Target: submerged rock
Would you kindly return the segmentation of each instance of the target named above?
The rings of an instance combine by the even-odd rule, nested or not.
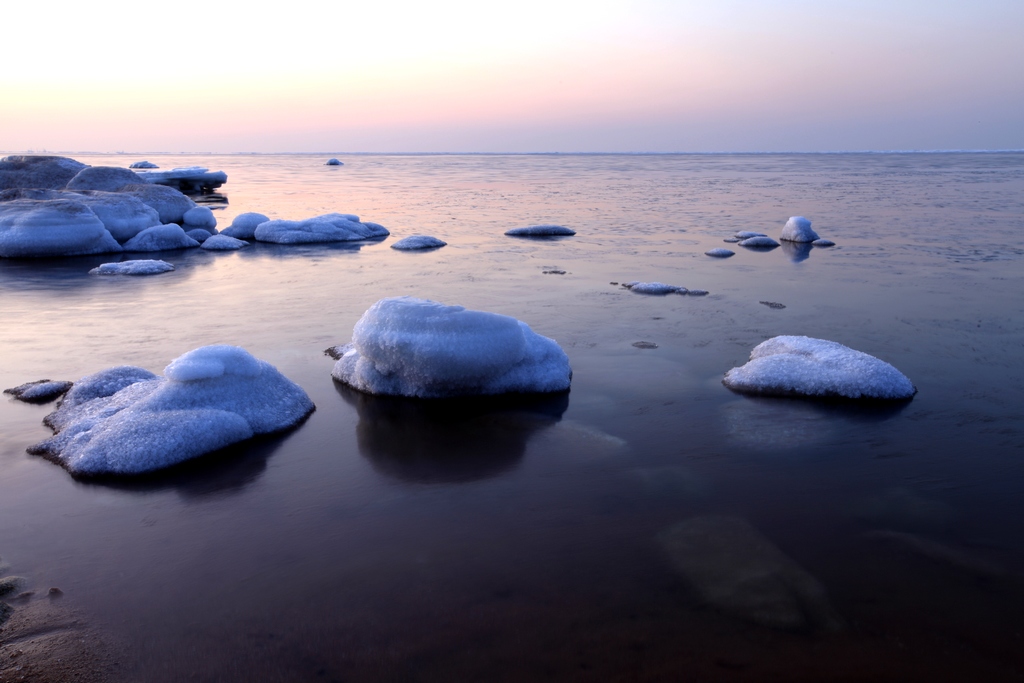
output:
[[[175,270],[173,265],[161,260],[138,259],[112,263],[106,263],[90,270],[89,274],[100,275],[126,275],[135,276],[159,274]]]
[[[18,576],[10,576],[0,579],[0,598],[8,597],[10,595],[20,590],[25,584],[25,579]]]
[[[557,225],[537,225],[511,229],[503,233],[507,236],[528,237],[569,236],[576,235],[575,231],[566,227]]]
[[[749,362],[726,373],[722,383],[738,392],[775,396],[799,396],[825,398],[904,400],[913,397],[917,390],[909,379],[888,363],[835,342],[801,336],[777,336],[760,344],[752,350]]]
[[[231,225],[219,233],[238,239],[254,239],[254,234],[256,229],[260,224],[268,222],[270,220],[266,215],[253,212],[248,212],[237,215]]]
[[[428,398],[515,393],[551,393],[569,390],[571,376],[568,357],[554,340],[536,334],[524,323],[507,316],[408,297],[381,299],[363,314],[354,327],[352,343],[342,349],[342,356],[335,364],[332,375],[337,380],[367,393]]]
[[[26,383],[12,388],[5,389],[2,393],[7,394],[20,401],[31,403],[44,403],[54,400],[68,391],[74,384],[69,381],[54,381],[46,379]]]
[[[0,159],[0,189],[21,188],[61,189],[83,169],[88,165],[66,157],[38,155],[13,155]]]
[[[658,538],[676,568],[699,597],[712,606],[730,615],[771,628],[789,630],[838,630],[843,623],[830,604],[823,586],[743,518],[720,516],[692,517],[662,532]]]
[[[801,216],[793,216],[788,219],[780,236],[780,240],[794,242],[812,242],[820,238],[818,235],[811,227],[811,221]]]
[[[419,235],[414,235],[398,241],[391,245],[391,249],[404,250],[418,250],[439,248],[447,245],[447,243],[433,236]]]
[[[45,200],[22,199],[0,203],[0,257],[38,258],[121,252],[121,247],[93,211],[81,202],[63,199]]]

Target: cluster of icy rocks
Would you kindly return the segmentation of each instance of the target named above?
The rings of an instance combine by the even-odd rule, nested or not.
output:
[[[836,245],[831,240],[823,239],[812,229],[811,221],[801,216],[792,216],[787,221],[779,238],[781,241],[802,244],[808,243],[820,247],[828,247]],[[763,233],[752,231],[738,231],[733,237],[725,239],[726,242],[737,243],[741,246],[753,249],[770,249],[780,246],[780,243]],[[733,252],[727,249],[717,248],[704,253],[709,256],[718,257],[727,257],[733,255]]]

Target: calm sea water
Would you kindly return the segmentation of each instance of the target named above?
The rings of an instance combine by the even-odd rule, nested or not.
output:
[[[96,278],[86,272],[109,257],[0,262],[0,386],[44,378],[73,379],[112,365],[137,364],[157,372],[185,351],[214,342],[241,345],[307,389],[318,409],[299,429],[161,477],[126,484],[81,482],[24,449],[49,434],[40,421],[50,408],[0,400],[0,555],[40,588],[52,585],[121,644],[124,680],[170,681],[429,680],[1020,680],[1024,675],[1024,197],[1024,154],[896,154],[888,155],[554,156],[352,156],[334,168],[311,156],[150,156],[161,167],[197,164],[228,172],[219,225],[248,210],[291,220],[337,210],[387,225],[394,237],[381,243],[287,248],[257,244],[236,253],[168,252],[176,272],[149,278]],[[515,316],[563,345],[575,373],[568,399],[525,406],[432,406],[363,396],[335,385],[325,347],[346,342],[361,312],[382,297],[407,294]],[[677,522],[707,515],[740,516],[822,583],[845,627],[835,632],[778,631],[737,618],[703,603],[672,564],[657,535]],[[719,382],[760,341],[780,333],[836,340],[891,362],[915,382],[920,392],[908,406],[883,412],[734,395]],[[837,247],[753,252],[721,242],[741,228],[777,236],[788,215],[805,215]],[[711,291],[708,297],[646,297],[610,284],[631,280],[658,281]],[[556,222],[578,230],[572,239],[526,241],[503,237],[506,228]],[[410,234],[435,234],[450,245],[428,253],[397,253],[388,244]],[[87,164],[126,165],[135,158],[79,156]],[[738,251],[726,261],[702,255],[718,245]]]

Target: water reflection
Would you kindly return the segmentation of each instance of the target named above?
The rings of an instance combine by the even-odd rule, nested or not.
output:
[[[345,401],[356,408],[360,419],[356,429],[359,449],[377,471],[404,481],[427,483],[471,481],[495,476],[515,468],[521,460],[531,437],[558,422],[568,406],[570,393],[426,400],[368,395],[335,381],[336,389]]]
[[[244,247],[235,252],[244,258],[265,257],[286,258],[319,256],[335,254],[341,252],[357,252],[364,247],[374,246],[388,239],[387,237],[351,242],[339,242],[296,244],[278,244],[266,242],[250,242],[249,247]]]
[[[781,241],[782,250],[785,254],[792,262],[797,263],[804,261],[808,259],[813,248],[812,244],[808,242],[801,242]]]
[[[112,282],[148,282],[171,278],[189,277],[193,268],[209,262],[214,256],[208,252],[175,250],[177,251],[117,253],[47,259],[0,259],[0,288],[22,291],[42,291],[65,292],[99,286]],[[175,271],[154,276],[98,276],[89,274],[90,270],[102,264],[141,259],[156,259],[168,261],[175,266]]]

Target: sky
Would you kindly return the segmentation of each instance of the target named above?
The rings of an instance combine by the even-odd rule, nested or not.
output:
[[[5,7],[4,67],[0,72],[0,151],[196,152],[655,152],[1024,149],[1024,3],[1019,0],[758,1],[620,0],[480,0],[287,2],[267,7],[235,0],[193,6],[118,0],[96,0],[71,6],[23,2]]]

